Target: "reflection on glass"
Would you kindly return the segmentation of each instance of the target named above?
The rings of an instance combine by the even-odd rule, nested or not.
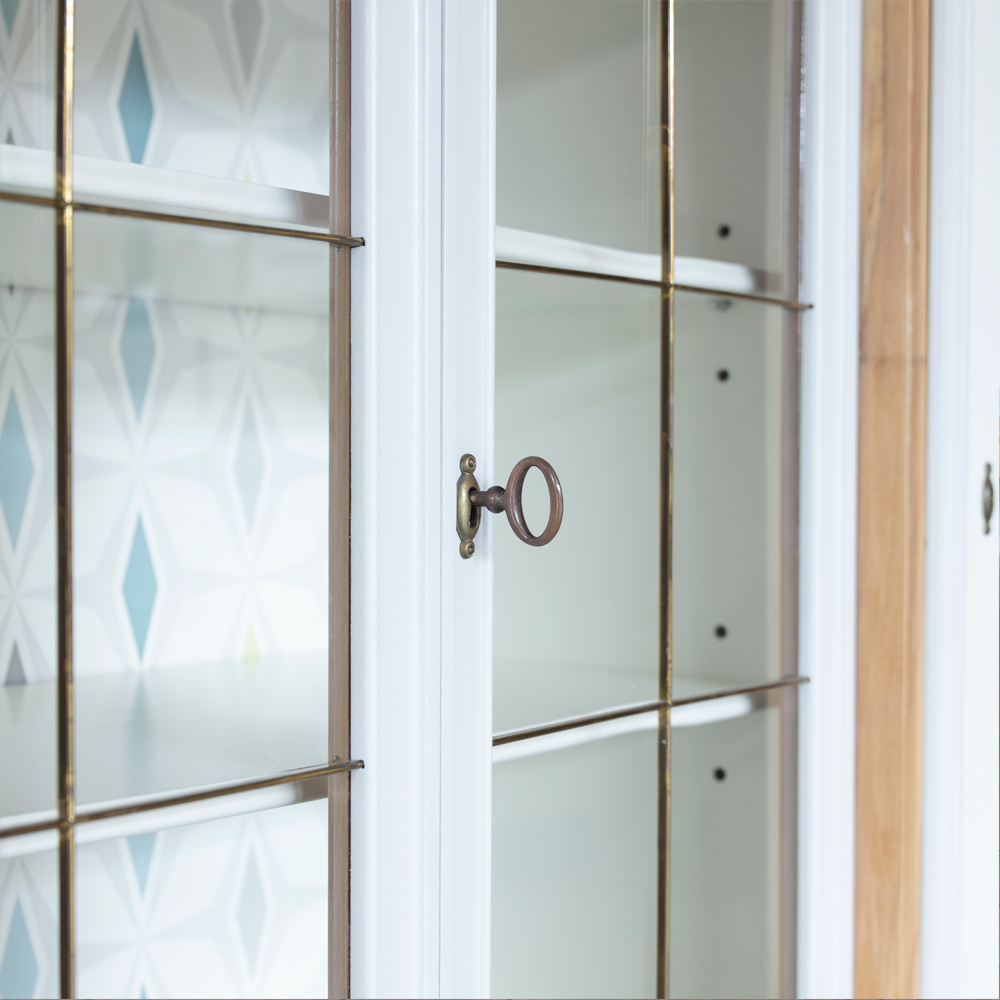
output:
[[[13,838],[0,841],[0,996],[54,998],[59,996],[58,860],[54,833],[41,838]]]
[[[798,104],[798,87],[786,98],[787,50],[796,40],[790,40],[792,4],[785,0],[717,0],[708,4],[697,0],[677,0],[675,7],[675,234],[677,255],[738,263],[755,271],[757,292],[780,293],[780,274],[789,264],[783,238],[786,102]]]
[[[657,3],[610,0],[501,0],[497,15],[497,225],[635,251],[660,252],[660,196],[659,109]]]
[[[545,547],[530,547],[517,540],[503,519],[492,518],[485,529],[494,533],[494,729],[500,731],[658,696],[659,489],[660,297],[658,289],[504,270],[497,272],[496,371],[496,482],[503,482],[516,461],[533,454],[549,460],[562,480],[566,509],[559,535]],[[525,484],[524,501],[529,528],[539,534],[548,515],[548,496],[540,473],[532,469]]]
[[[329,5],[327,0],[303,0],[229,3],[224,0],[183,0],[179,2],[92,0],[77,7],[74,99],[75,153],[83,158],[132,164],[324,194],[329,190]],[[118,169],[114,176],[132,176]]]
[[[532,740],[513,745],[522,756],[493,764],[493,884],[492,995],[496,997],[651,997],[655,995],[657,830],[656,807],[656,731],[595,740],[567,749],[533,753]]]
[[[783,409],[796,403],[782,400],[782,308],[734,299],[680,292],[675,295],[673,506],[673,694],[678,699],[725,687],[742,686],[774,680],[781,674],[781,440]]]
[[[18,190],[39,194],[51,193],[54,185],[54,136],[56,0],[27,0],[16,2],[0,3],[0,187],[6,190]]]
[[[244,777],[326,761],[327,718],[328,327],[326,281],[329,251],[325,244],[77,213],[76,234],[74,497],[74,611],[80,803]]]
[[[81,831],[77,855],[77,982],[81,997],[188,996],[327,996],[327,803],[315,801],[274,809],[189,825],[157,828],[157,813],[132,816],[129,834],[92,842],[98,830]]]
[[[671,770],[670,995],[679,998],[762,998],[780,996],[779,943],[780,917],[780,710],[758,695],[744,705],[742,715],[710,724],[675,726],[672,731]]]
[[[54,235],[54,216],[50,210],[0,200],[0,506],[0,809],[5,820],[27,822],[56,807],[55,733],[56,675],[55,444]],[[37,268],[25,267],[26,257],[38,264]]]

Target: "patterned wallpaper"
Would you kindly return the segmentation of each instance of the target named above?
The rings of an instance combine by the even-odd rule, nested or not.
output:
[[[75,661],[79,675],[312,653],[325,650],[327,587],[327,315],[253,310],[238,302],[211,306],[151,298],[139,286],[128,296],[90,292],[77,296],[75,337]],[[76,153],[319,193],[328,191],[327,0],[77,1]],[[79,987],[83,996],[325,996],[326,803],[320,802],[79,848]],[[55,671],[55,594],[53,306],[51,291],[4,283],[0,274],[0,681],[9,687],[53,678]],[[56,878],[52,856],[39,854],[0,861],[0,996],[55,996]],[[48,0],[0,0],[0,143],[51,149],[53,3]]]
[[[80,846],[77,857],[77,989],[80,997],[326,997],[327,809],[323,800],[248,815]],[[19,997],[58,997],[58,906],[55,851],[0,860],[0,923],[4,944],[0,967],[0,996]]]

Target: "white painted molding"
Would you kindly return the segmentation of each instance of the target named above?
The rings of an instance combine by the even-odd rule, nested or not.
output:
[[[494,468],[495,170],[496,0],[443,0],[442,271],[443,309],[441,375],[442,409],[440,488],[443,533],[439,558],[442,566],[441,735],[442,742],[441,883],[441,997],[490,997],[492,841],[492,787],[493,527],[484,523],[476,539],[476,552],[470,561],[460,558],[454,519],[460,456],[467,451],[476,455],[480,483],[501,481]]]
[[[997,401],[1000,384],[1000,321],[996,301],[997,275],[1000,271],[1000,198],[995,181],[1000,164],[1000,9],[993,0],[954,0],[934,7],[933,36],[930,285],[928,381],[927,542],[925,608],[923,854],[921,913],[921,995],[925,997],[996,997],[1000,992],[1000,863],[1000,784],[998,716],[998,620],[1000,596],[996,569],[1000,548],[995,519],[991,535],[984,534],[980,499],[986,461],[998,470]]]
[[[357,0],[352,5],[352,227],[367,243],[352,255],[352,754],[365,761],[362,780],[352,780],[351,993],[360,997],[431,997],[440,993],[441,629],[440,551],[444,527],[440,511],[441,369],[441,0]]]
[[[861,8],[859,0],[806,4],[804,63],[805,72],[802,285],[800,297],[815,307],[803,315],[801,384],[800,671],[812,680],[800,690],[798,945],[798,997],[844,997],[853,995],[853,889],[854,885],[856,529],[858,337],[858,265]]]
[[[920,972],[922,997],[957,996],[959,944],[959,899],[956,889],[960,881],[961,762],[962,678],[964,661],[964,610],[966,506],[963,502],[967,435],[965,406],[969,313],[969,226],[972,141],[972,41],[973,6],[970,0],[953,0],[933,6],[933,44],[930,226],[926,515],[927,525],[925,610],[923,803]]]
[[[490,983],[492,550],[489,530],[480,531],[473,560],[461,560],[455,528],[455,492],[462,452],[474,452],[484,478],[492,477],[493,399],[495,64],[495,4],[462,0],[356,0],[353,5],[352,228],[367,244],[352,253],[352,754],[365,759],[364,779],[352,783],[352,995],[368,997],[488,996]]]

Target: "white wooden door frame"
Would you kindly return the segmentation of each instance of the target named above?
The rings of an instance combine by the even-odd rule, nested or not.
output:
[[[930,310],[929,314],[927,524],[923,842],[921,951],[921,996],[978,997],[997,995],[1000,958],[998,915],[998,797],[997,721],[998,685],[997,613],[1000,594],[997,573],[1000,539],[996,513],[990,536],[984,534],[980,499],[986,461],[998,471],[997,398],[1000,370],[1000,319],[995,288],[1000,267],[1000,199],[995,186],[1000,163],[1000,10],[992,0],[951,0],[935,5],[933,29]]]
[[[367,240],[352,261],[352,494],[352,753],[367,764],[352,788],[352,995],[365,997],[484,996],[489,995],[490,907],[492,563],[490,530],[480,532],[474,559],[461,561],[454,524],[458,460],[465,450],[475,453],[485,479],[492,477],[493,401],[495,6],[491,0],[354,0],[352,19],[352,229]]]
[[[802,217],[802,300],[815,306],[803,316],[801,358],[799,671],[812,679],[800,689],[799,740],[798,947],[798,997],[853,997],[855,756],[857,420],[858,408],[858,323],[861,64],[861,0],[818,0],[804,4],[804,123]]]
[[[454,528],[454,494],[460,454],[475,452],[482,480],[493,480],[493,367],[495,146],[495,0],[353,0],[353,229],[367,244],[353,254],[352,754],[367,762],[352,784],[352,996],[489,996],[490,925],[492,542],[489,524],[480,532],[473,560],[460,560]],[[860,0],[818,1],[806,7],[806,103],[803,296],[816,304],[803,327],[800,669],[813,679],[802,691],[800,776],[799,993],[803,996],[849,996],[853,977],[854,591],[857,378],[857,222],[860,43]]]

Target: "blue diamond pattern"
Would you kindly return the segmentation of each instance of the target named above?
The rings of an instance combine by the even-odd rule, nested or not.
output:
[[[0,962],[0,992],[5,997],[33,997],[39,970],[38,963],[24,916],[20,899],[16,900],[10,927],[4,947],[2,962]]]
[[[230,9],[240,57],[245,77],[249,80],[255,59],[263,19],[262,0],[241,0],[241,2],[232,4]]]
[[[141,417],[141,413],[156,350],[145,302],[138,298],[130,298],[124,327],[119,347],[137,420]]]
[[[247,964],[251,970],[255,970],[266,914],[266,900],[255,856],[251,851],[245,871],[237,908],[237,919]]]
[[[20,0],[0,0],[0,6],[8,35],[12,35]]]
[[[144,894],[151,865],[157,834],[153,832],[151,833],[133,835],[127,838],[128,846],[140,891],[140,894]]]
[[[7,526],[12,545],[16,546],[34,471],[21,416],[15,395],[11,391],[0,435],[0,503]]]
[[[137,34],[133,40],[118,102],[118,107],[129,151],[131,162],[142,163],[153,118],[153,106],[146,73]]]
[[[26,684],[26,677],[16,641],[12,648],[12,652],[8,664],[7,674],[4,683],[7,686],[14,686]]]
[[[234,472],[245,517],[248,527],[252,525],[259,497],[264,471],[264,458],[259,436],[251,407],[247,405],[234,458]]]
[[[137,522],[123,585],[123,594],[140,658],[142,658],[157,590],[157,582],[141,518]]]

